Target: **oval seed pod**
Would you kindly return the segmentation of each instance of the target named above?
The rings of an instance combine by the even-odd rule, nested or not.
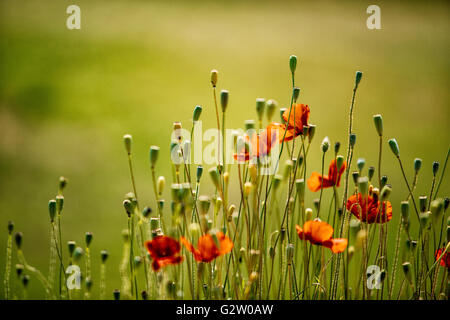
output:
[[[383,134],[383,123],[382,116],[379,114],[375,115],[374,114],[373,118],[375,126],[376,129],[379,136],[381,137]]]
[[[131,153],[132,140],[132,136],[129,134],[127,134],[123,136],[124,143],[127,154],[130,155]]]
[[[271,99],[266,102],[266,115],[269,122],[272,120],[273,116],[278,104],[275,100]]]
[[[216,87],[218,79],[218,71],[214,69],[212,70],[211,71],[211,83],[214,88]]]
[[[399,157],[400,153],[399,152],[399,147],[397,142],[396,139],[390,139],[388,142],[392,152],[393,152],[396,157]]]
[[[220,93],[220,97],[222,112],[225,112],[227,108],[228,104],[229,96],[229,92],[226,90],[222,90]]]
[[[295,73],[297,65],[297,56],[293,55],[291,55],[289,59],[289,64],[292,75],[293,74]]]
[[[266,103],[264,98],[257,98],[256,101],[256,111],[258,118],[259,121],[261,121],[263,117],[264,113],[264,111]]]
[[[202,107],[199,105],[198,105],[194,108],[193,115],[193,120],[194,122],[198,121],[201,115],[202,111]]]

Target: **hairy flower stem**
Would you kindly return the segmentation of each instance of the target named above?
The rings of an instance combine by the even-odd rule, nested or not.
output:
[[[322,179],[321,180],[321,184],[319,200],[318,208],[317,213],[317,218],[320,218],[321,203],[323,192],[323,184],[324,178],[323,180],[324,170],[325,153],[324,151],[322,155],[321,170],[321,175]]]
[[[11,271],[12,251],[12,236],[11,231],[8,235],[7,245],[6,254],[6,262],[5,273],[4,284],[5,296],[5,300],[9,300],[10,298],[10,294],[9,296],[10,290],[10,275]]]
[[[53,297],[53,295],[51,291],[51,288],[47,280],[42,274],[39,270],[34,267],[33,267],[26,262],[23,252],[21,249],[17,249],[17,257],[19,261],[24,267],[27,270],[31,273],[32,273],[36,276],[43,286],[46,292],[46,294]]]

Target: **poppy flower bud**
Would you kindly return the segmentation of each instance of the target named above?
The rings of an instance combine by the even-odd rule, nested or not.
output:
[[[214,211],[216,215],[217,215],[220,210],[221,207],[223,202],[221,198],[219,197],[218,196],[215,202]]]
[[[326,136],[323,140],[321,146],[322,152],[324,152],[324,153],[328,151],[330,143],[328,136]]]
[[[76,261],[76,262],[80,260],[84,253],[83,249],[80,247],[76,247],[74,251],[73,256],[74,261]]]
[[[335,155],[336,154],[339,152],[340,148],[340,142],[336,142],[334,146]]]
[[[219,174],[216,168],[211,168],[209,171],[210,176],[213,182],[213,183],[218,190],[219,188]]]
[[[8,221],[7,230],[8,228],[8,234],[11,235],[14,228],[14,223],[12,221]]]
[[[159,211],[160,211],[162,212],[164,208],[165,201],[164,199],[160,199],[159,201],[158,199],[158,207]]]
[[[292,262],[294,255],[294,245],[292,243],[288,243],[286,247],[286,255],[287,263],[289,266]]]
[[[68,241],[67,244],[69,255],[71,258],[73,255],[74,251],[76,247],[76,242],[74,241]]]
[[[280,230],[280,239],[281,243],[283,243],[285,239],[286,235],[286,228],[282,227]]]
[[[218,77],[218,71],[214,69],[212,70],[211,71],[211,83],[214,88],[215,88],[217,83]]]
[[[310,144],[315,134],[316,130],[316,125],[312,124],[311,123],[308,127],[308,130],[307,134],[308,136],[309,142]]]
[[[151,208],[146,206],[143,210],[142,213],[142,214],[144,218],[148,218],[152,212],[152,209]]]
[[[276,191],[281,183],[282,181],[282,176],[280,174],[276,174],[273,179],[273,185],[274,191]]]
[[[89,276],[88,279],[87,277],[85,281],[86,291],[89,292],[90,292],[92,287],[93,283],[92,279]]]
[[[134,265],[137,269],[138,268],[141,266],[142,262],[142,258],[139,256],[135,256],[134,259]]]
[[[200,225],[197,223],[191,223],[188,228],[189,228],[189,232],[192,237],[198,237],[200,235],[201,231]]]
[[[256,280],[260,277],[259,276],[258,272],[254,271],[250,274],[249,279],[249,281],[252,283],[256,281],[258,281]]]
[[[316,198],[317,199],[313,199],[314,206],[317,212],[319,211],[320,203],[320,199]]]
[[[375,167],[371,166],[368,168],[368,175],[369,181],[371,181],[375,171]]]
[[[197,170],[196,172],[197,178],[197,182],[198,184],[200,180],[203,173],[203,168],[200,164],[198,167],[197,165]]]
[[[271,121],[274,113],[276,109],[278,104],[276,104],[278,103],[274,100],[271,99],[266,102],[266,115],[269,122]]]
[[[24,270],[24,266],[21,264],[16,264],[15,267],[17,276],[20,277],[22,274]]]
[[[297,56],[293,55],[291,55],[289,59],[289,64],[292,75],[293,74],[295,73],[297,64]]]
[[[356,236],[356,245],[358,248],[362,248],[366,242],[367,240],[367,231],[364,229],[360,229],[362,230],[359,230]]]
[[[86,247],[89,247],[91,243],[93,238],[93,234],[90,232],[86,232],[85,237],[85,238]]]
[[[293,101],[296,102],[297,102],[300,92],[300,88],[298,87],[294,87],[293,90]]]
[[[229,181],[229,172],[224,172],[223,177],[225,185],[228,185]]]
[[[353,246],[349,246],[348,249],[348,260],[350,261],[353,256],[355,252],[355,247]]]
[[[193,115],[193,120],[194,122],[198,121],[202,112],[202,107],[199,105],[198,105],[194,108]]]
[[[120,290],[116,289],[113,291],[113,296],[114,300],[120,300]]]
[[[50,200],[48,206],[49,210],[50,220],[52,222],[54,222],[54,219],[56,215],[56,200],[52,200],[54,199]]]
[[[123,201],[123,205],[128,216],[129,217],[130,217],[133,211],[133,209],[132,204],[130,200],[127,199]]]
[[[421,212],[419,215],[420,225],[421,223],[423,229],[424,228],[427,226],[429,219],[429,217],[431,212],[427,211],[429,212]]]
[[[253,120],[245,120],[245,124],[244,122],[246,132],[248,133],[250,130],[254,130],[255,128],[255,121]]]
[[[439,162],[435,161],[434,160],[432,167],[433,176],[436,176],[437,173],[439,168]]]
[[[384,175],[384,176],[381,177],[381,188],[382,188],[387,184],[388,178],[388,177]]]
[[[361,177],[359,178],[358,179],[358,187],[360,192],[363,196],[367,196],[368,194],[368,178],[366,177]]]
[[[440,198],[438,199],[436,199],[431,202],[430,207],[432,214],[433,219],[437,219],[440,217],[444,210],[444,200]]]
[[[220,93],[220,97],[222,112],[225,112],[228,105],[229,96],[229,92],[226,90],[222,90]]]
[[[450,198],[445,198],[444,201],[444,211],[446,211],[449,206],[450,202]]]
[[[302,202],[304,199],[305,188],[305,184],[304,179],[296,179],[295,183],[296,185],[297,195],[300,201]]]
[[[365,159],[363,158],[359,158],[357,161],[357,166],[360,172],[363,170],[365,163]]]
[[[280,121],[282,124],[286,124],[286,122],[283,117],[284,112],[288,109],[285,108],[280,108]]]
[[[338,171],[342,168],[344,161],[344,157],[342,155],[338,155],[336,158],[336,167]]]
[[[382,202],[386,201],[388,200],[390,195],[392,191],[392,189],[391,185],[385,185],[381,191],[380,196]]]
[[[164,176],[160,176],[158,179],[157,184],[157,191],[160,197],[162,195],[165,185],[165,183],[166,181]]]
[[[109,254],[107,250],[102,250],[100,253],[102,263],[105,263],[109,256]]]
[[[262,120],[264,114],[264,110],[266,103],[264,98],[257,98],[256,101],[256,111],[258,116],[258,120]]]
[[[158,146],[151,146],[150,149],[149,156],[151,167],[152,168],[154,168],[158,158],[158,156],[160,149]]]
[[[127,229],[123,229],[125,230],[122,230],[121,235],[122,233],[122,238],[124,242],[128,242],[129,240],[129,231]]]
[[[397,142],[396,139],[390,139],[388,142],[390,147],[392,151],[396,157],[399,157],[399,147]]]
[[[125,144],[125,148],[127,152],[128,155],[132,154],[131,153],[132,140],[132,136],[129,134],[127,134],[123,136],[124,144]]]
[[[427,207],[428,202],[427,200],[427,196],[419,196],[419,207],[421,212],[425,212]]]
[[[286,160],[284,169],[283,178],[285,181],[289,176],[291,171],[294,166],[294,165],[292,160]]]
[[[64,201],[64,197],[61,195],[57,195],[56,198],[56,209],[58,213],[61,213],[63,209]]]
[[[258,170],[256,166],[257,165],[251,164],[249,166],[249,173],[251,181],[254,182],[256,181],[258,173]]]
[[[422,163],[422,159],[418,158],[414,159],[414,169],[416,173],[416,175],[419,171],[421,167]]]
[[[22,283],[25,289],[26,288],[27,288],[30,278],[29,275],[24,275],[22,278]]]
[[[233,205],[230,205],[227,211],[227,217],[230,218],[231,218],[236,209],[236,206],[232,204]]]
[[[305,220],[308,221],[312,219],[313,210],[311,208],[307,208],[305,211]]]
[[[353,173],[352,171],[352,177],[355,185],[356,187],[358,183],[359,173],[358,171],[354,171]]]
[[[406,245],[407,249],[411,251],[412,250],[413,252],[416,248],[418,243],[416,240],[411,240],[407,239],[406,241]]]
[[[22,232],[16,232],[14,238],[15,236],[15,242],[18,250],[21,250],[21,248],[23,236]]]
[[[249,182],[245,182],[244,187],[244,194],[247,198],[249,196],[251,192],[253,187],[252,183],[248,181]]]
[[[410,282],[411,284],[411,266],[410,262],[404,262],[402,265],[402,269],[405,276],[409,283]]]
[[[409,202],[407,201],[402,201],[401,204],[401,210],[402,218],[404,221],[408,221],[409,219],[409,207],[410,209]]]
[[[200,210],[202,215],[206,215],[208,213],[210,206],[211,202],[209,197],[205,195],[203,195],[198,198],[200,205]]]
[[[349,224],[350,230],[352,237],[355,237],[360,229],[360,225],[361,225],[360,221],[356,219],[351,219]]]
[[[350,147],[353,148],[356,142],[356,134],[353,134],[353,133],[349,135],[349,137]]]
[[[360,71],[356,71],[355,80],[355,91],[358,86],[361,80],[362,76],[362,72]]]
[[[383,134],[383,123],[382,116],[379,114],[375,115],[374,114],[373,118],[375,126],[376,129],[379,136],[381,137]]]
[[[62,193],[62,192],[66,186],[68,181],[67,180],[65,177],[61,176],[59,179],[59,182],[58,193]]]

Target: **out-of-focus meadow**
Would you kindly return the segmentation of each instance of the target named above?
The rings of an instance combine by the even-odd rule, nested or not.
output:
[[[332,143],[339,141],[346,148],[349,103],[356,69],[364,72],[356,102],[354,131],[357,135],[355,157],[367,158],[366,167],[376,164],[378,144],[371,115],[383,114],[386,138],[396,137],[410,180],[413,173],[413,159],[418,156],[424,160],[417,194],[429,194],[432,160],[443,161],[449,145],[449,51],[450,32],[448,3],[380,1],[382,30],[368,30],[366,24],[368,2],[346,2],[221,1],[158,2],[152,1],[23,1],[3,0],[0,5],[0,250],[6,249],[7,220],[14,220],[17,231],[24,232],[24,252],[29,262],[47,273],[49,253],[49,221],[47,201],[55,196],[59,176],[68,178],[62,222],[64,245],[68,239],[83,245],[85,231],[93,232],[94,293],[98,288],[97,275],[100,249],[109,250],[107,293],[120,286],[118,272],[122,244],[121,231],[128,225],[122,204],[123,197],[131,188],[122,137],[126,133],[132,134],[136,181],[141,204],[155,207],[148,161],[149,145],[160,145],[161,152],[156,173],[170,178],[169,144],[173,121],[180,121],[190,129],[193,107],[198,104],[203,106],[203,129],[215,127],[215,114],[209,77],[210,69],[219,69],[219,89],[227,89],[231,92],[226,124],[230,128],[242,127],[245,119],[255,119],[255,98],[277,99],[280,107],[288,107],[291,92],[288,59],[292,53],[299,57],[297,84],[301,89],[301,102],[311,106],[311,122],[317,125],[316,137],[311,147],[308,172],[320,170],[320,144],[324,136],[329,136]],[[398,221],[400,201],[408,195],[397,163],[386,144],[383,160],[383,170],[393,187],[394,225]],[[66,25],[66,7],[74,3],[81,7],[81,30],[67,30]],[[37,279],[31,278],[29,298],[43,298],[43,291]],[[445,178],[439,195],[449,196],[450,185]],[[3,276],[5,254],[0,255],[0,269]],[[309,206],[316,196],[308,194]]]

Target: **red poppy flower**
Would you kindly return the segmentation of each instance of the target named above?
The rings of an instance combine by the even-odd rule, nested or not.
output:
[[[340,184],[341,176],[345,170],[346,166],[345,160],[338,173],[336,161],[333,159],[329,165],[329,169],[328,176],[323,176],[317,172],[313,172],[311,176],[307,181],[308,188],[312,191],[316,192],[322,188],[326,188],[334,186],[334,185],[339,186]]]
[[[371,224],[372,223],[386,223],[392,219],[392,204],[388,201],[384,201],[380,211],[380,202],[377,197],[371,196],[367,196],[364,200],[360,192],[356,195],[352,195],[347,201],[347,210],[351,211],[351,213],[361,221]]]
[[[290,117],[289,116],[289,108],[284,112],[282,116],[286,122],[288,127],[284,141],[289,141],[303,133],[303,127],[308,126],[308,122],[310,113],[309,105],[300,104],[296,104],[292,106]]]
[[[181,248],[179,242],[171,237],[165,236],[156,236],[153,240],[144,242],[150,255],[153,260],[152,265],[153,270],[157,271],[161,268],[169,265],[173,265],[177,264],[181,262],[183,258],[179,254]]]
[[[303,228],[297,225],[296,228],[298,235],[300,239],[309,241],[313,244],[323,246],[331,249],[333,253],[343,252],[347,246],[348,240],[344,238],[340,238],[334,239],[332,237],[334,231],[331,225],[325,222],[318,220],[314,220],[310,221],[307,221],[304,223]]]
[[[220,256],[230,252],[233,247],[233,242],[226,236],[222,232],[218,232],[216,235],[218,243],[218,247],[211,234],[206,234],[200,237],[196,249],[186,238],[182,237],[180,239],[183,244],[187,250],[193,253],[195,260],[199,262],[210,262],[216,258]]]
[[[240,161],[247,161],[252,158],[259,158],[265,156],[269,154],[274,144],[277,140],[277,137],[283,133],[278,130],[280,128],[270,125],[259,134],[253,133],[250,138],[246,133],[244,136],[245,142],[249,144],[249,148],[243,147],[240,152],[234,155],[234,159]]]
[[[441,264],[439,265],[446,267],[446,268],[450,268],[450,256],[449,252],[445,252],[443,256],[439,263]],[[441,248],[437,250],[435,254],[435,259],[438,260],[441,256],[442,254],[445,250],[445,248]]]

